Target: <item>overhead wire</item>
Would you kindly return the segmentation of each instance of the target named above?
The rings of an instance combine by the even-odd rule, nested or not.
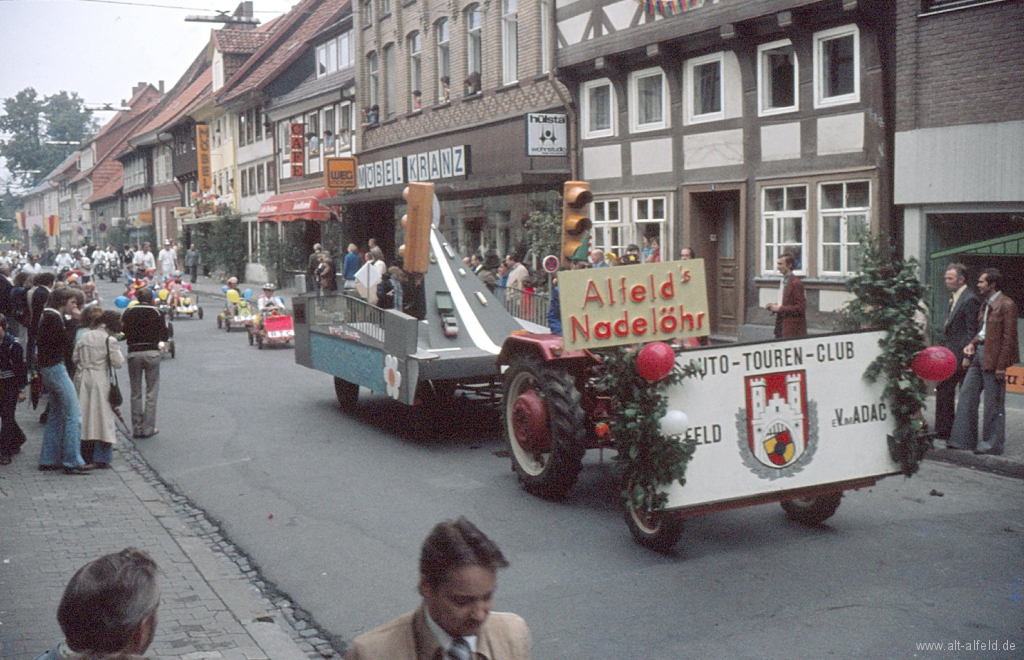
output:
[[[219,13],[228,13],[206,7],[191,7],[141,2],[129,2],[125,0],[66,0],[77,2],[90,2],[104,4],[110,4],[152,8],[160,8],[206,12],[213,11]],[[253,13],[258,14],[284,14],[288,12],[284,11],[263,10],[254,10]],[[13,2],[18,0],[0,0],[0,2]]]

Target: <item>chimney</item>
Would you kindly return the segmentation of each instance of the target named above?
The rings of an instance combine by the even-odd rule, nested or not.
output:
[[[164,93],[164,80],[159,80],[158,83],[158,89],[160,94],[163,95]]]

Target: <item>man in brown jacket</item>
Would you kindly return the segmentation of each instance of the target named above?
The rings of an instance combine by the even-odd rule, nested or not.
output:
[[[419,608],[353,640],[345,660],[528,660],[532,643],[530,633],[523,619],[514,614],[491,612],[497,569],[507,567],[508,562],[494,543],[463,516],[456,520],[438,523],[426,539],[421,550],[419,591],[424,600]]]
[[[972,450],[977,454],[1001,455],[1004,449],[1005,435],[1005,405],[1006,369],[1020,361],[1017,329],[1018,309],[1014,301],[1003,292],[1003,276],[998,269],[990,268],[982,273],[978,281],[979,294],[984,302],[978,314],[979,332],[964,349],[964,366],[968,370],[961,388],[961,399],[957,407],[954,423],[947,449]],[[978,417],[980,397],[982,390],[984,394],[985,415],[982,439],[978,440]]]
[[[793,274],[795,267],[795,257],[789,253],[785,253],[778,258],[776,263],[777,269],[782,276],[778,303],[768,303],[765,308],[776,314],[775,338],[803,337],[807,334],[806,311],[806,301],[802,281]]]

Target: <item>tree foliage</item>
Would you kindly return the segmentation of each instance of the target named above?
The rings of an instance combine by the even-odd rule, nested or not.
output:
[[[549,255],[561,255],[561,229],[562,219],[560,214],[549,210],[536,210],[531,212],[525,224],[526,232],[526,246],[529,252],[539,260]],[[561,197],[558,197],[559,205],[561,204]]]
[[[229,277],[233,276],[238,277],[240,281],[244,280],[246,264],[248,260],[246,225],[241,222],[241,215],[236,214],[228,216],[223,216],[216,221],[195,226],[192,233],[192,239],[200,253],[204,266],[212,271],[222,271]]]
[[[7,167],[11,172],[15,183],[25,188],[30,188],[38,183],[72,153],[96,130],[97,126],[91,111],[85,108],[83,100],[77,94],[64,91],[40,98],[34,88],[28,87],[3,101],[4,113],[0,118],[0,156],[7,159]]]
[[[912,258],[903,262],[891,261],[884,255],[879,242],[866,233],[860,237],[862,270],[847,281],[846,288],[856,296],[841,312],[844,329],[872,328],[886,330],[886,335],[879,342],[884,352],[867,367],[864,377],[872,383],[882,376],[886,378],[885,396],[896,419],[895,433],[888,438],[891,457],[899,463],[907,477],[916,472],[920,462],[930,445],[922,412],[927,392],[925,384],[911,369],[912,358],[927,347],[923,319],[928,318],[925,303],[927,288],[920,280],[918,262]]]
[[[39,253],[44,252],[48,246],[48,238],[46,234],[46,230],[40,225],[34,225],[31,231],[30,242],[33,248]]]

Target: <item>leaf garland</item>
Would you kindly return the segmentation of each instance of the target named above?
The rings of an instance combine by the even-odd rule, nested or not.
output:
[[[600,351],[604,372],[596,387],[602,395],[611,397],[614,405],[610,427],[623,486],[622,496],[638,508],[662,509],[667,499],[662,487],[676,481],[681,485],[685,484],[685,473],[696,447],[696,440],[661,435],[660,421],[669,408],[665,388],[679,383],[685,378],[699,375],[702,371],[695,360],[683,366],[676,363],[671,373],[659,382],[650,383],[640,376],[635,365],[639,348],[615,347]]]
[[[914,257],[902,262],[885,260],[878,241],[865,234],[860,237],[861,269],[846,281],[846,288],[857,297],[850,301],[840,313],[840,326],[848,330],[865,328],[886,330],[886,334],[879,342],[883,352],[868,367],[863,376],[870,382],[875,382],[881,375],[887,379],[884,395],[896,420],[896,430],[887,438],[892,459],[899,463],[905,475],[910,476],[916,472],[925,453],[931,446],[922,412],[927,394],[925,382],[912,371],[911,363],[917,353],[926,348],[924,323],[928,310],[924,301],[928,290],[919,277],[919,264]]]

